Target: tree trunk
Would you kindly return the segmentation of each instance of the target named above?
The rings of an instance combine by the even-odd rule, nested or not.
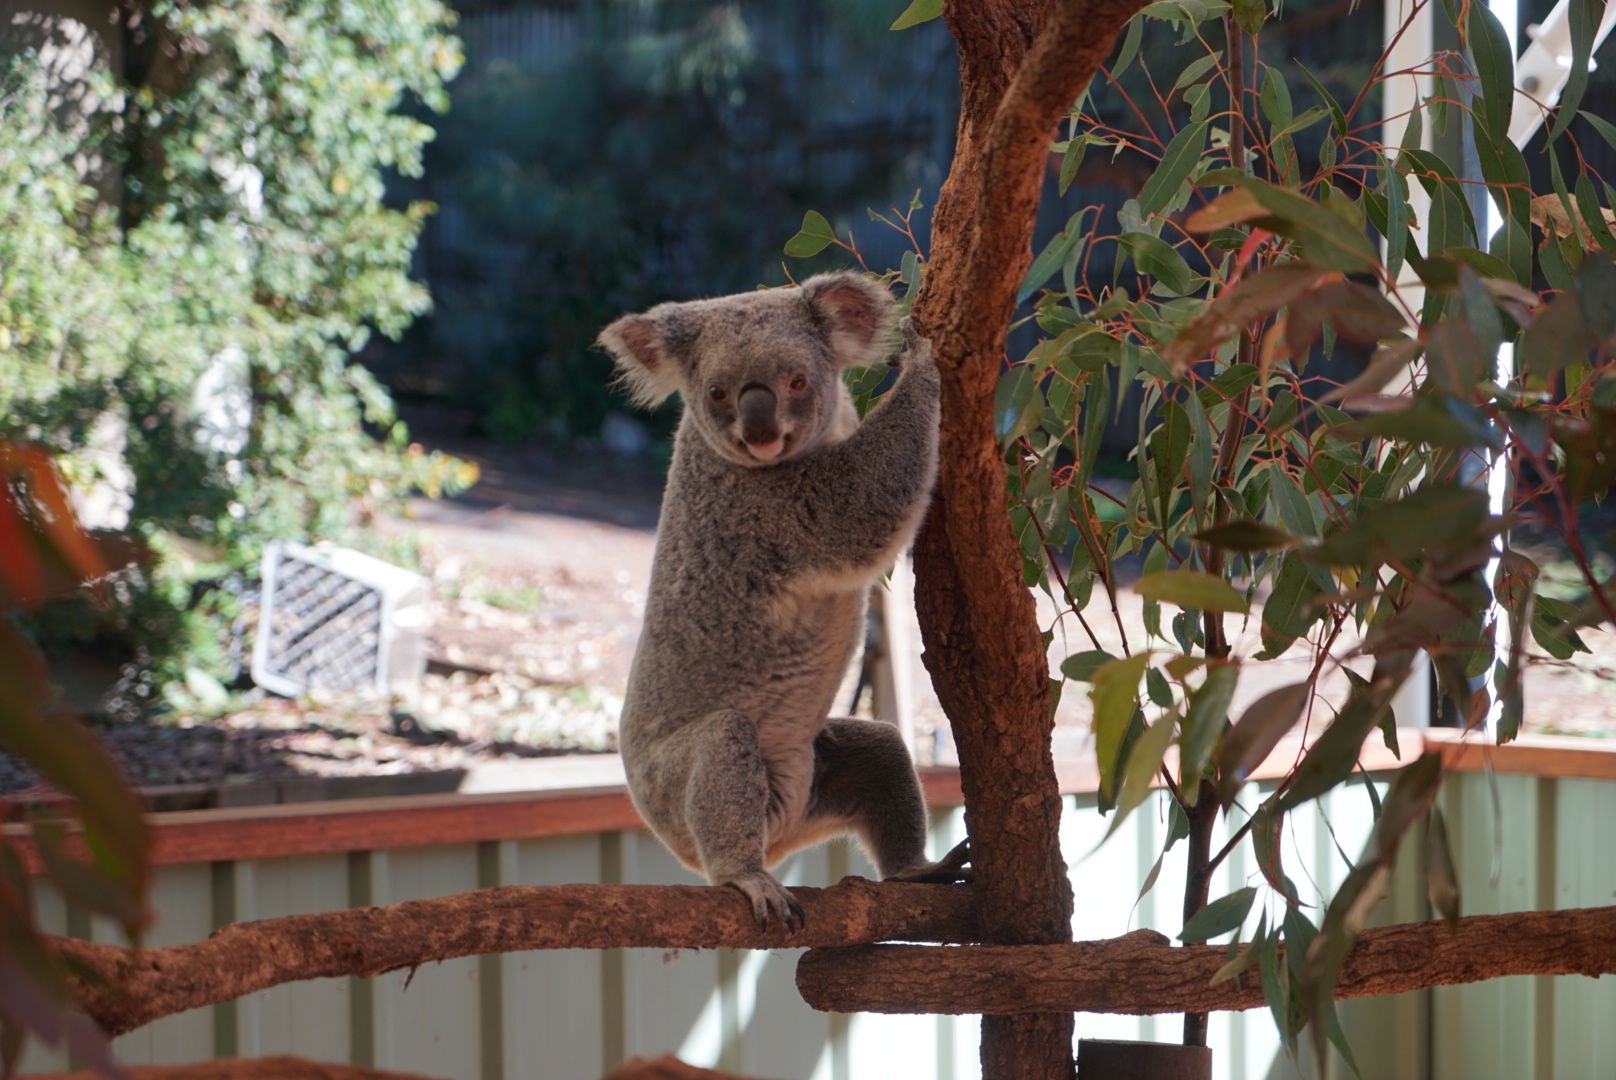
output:
[[[954,160],[934,214],[929,269],[913,310],[921,331],[932,340],[942,377],[941,466],[935,503],[916,543],[917,598],[927,665],[956,735],[985,939],[1002,944],[1070,942],[1072,899],[1058,837],[1061,804],[1050,754],[1051,716],[1047,660],[1032,596],[1021,578],[1020,555],[1008,521],[1005,465],[994,434],[993,401],[1018,287],[1031,261],[1032,234],[1053,130],[1106,56],[1141,0],[1060,0],[1056,3],[945,0],[944,15],[957,43],[961,62],[962,105]],[[1067,1014],[984,1019],[981,1062],[987,1080],[1070,1078],[1072,1018]]]
[[[1256,967],[1214,986],[1210,979],[1229,959],[1225,948],[1212,946],[1172,947],[1163,935],[1143,929],[1117,939],[1059,945],[938,947],[894,945],[809,950],[798,963],[797,988],[811,1005],[824,1011],[965,1014],[1013,1016],[1071,1011],[1147,1014],[1249,1009],[1265,1005]],[[1466,917],[1454,932],[1443,921],[1364,929],[1344,963],[1335,994],[1337,999],[1391,994],[1515,975],[1616,975],[1616,907]]]

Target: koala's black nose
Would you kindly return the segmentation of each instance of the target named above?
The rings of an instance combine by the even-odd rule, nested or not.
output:
[[[761,446],[776,442],[780,436],[776,418],[777,399],[774,393],[766,387],[753,385],[743,390],[736,401],[741,423],[741,437],[748,445]]]

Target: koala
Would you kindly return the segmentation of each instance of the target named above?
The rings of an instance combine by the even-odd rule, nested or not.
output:
[[[768,870],[794,851],[849,832],[861,840],[883,878],[918,881],[969,881],[965,844],[934,864],[925,860],[926,812],[918,777],[897,729],[887,723],[828,715],[846,669],[863,640],[868,589],[909,545],[928,504],[937,469],[939,378],[928,346],[906,320],[900,378],[861,425],[840,372],[881,359],[895,318],[889,291],[863,274],[839,273],[815,276],[797,287],[658,306],[610,324],[598,340],[616,361],[621,382],[640,404],[656,404],[677,393],[684,403],[664,497],[643,630],[631,670],[618,736],[632,798],[651,830],[684,865],[744,894],[764,927],[773,916],[792,929],[803,925],[802,907]]]

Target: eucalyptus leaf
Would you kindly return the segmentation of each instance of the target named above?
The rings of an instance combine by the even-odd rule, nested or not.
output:
[[[1486,492],[1449,484],[1433,484],[1420,489],[1401,500],[1374,507],[1327,538],[1310,556],[1334,566],[1372,566],[1415,557],[1433,548],[1451,545],[1473,539],[1488,516]]]
[[[1140,653],[1130,657],[1109,661],[1092,671],[1090,697],[1093,708],[1093,727],[1101,793],[1108,799],[1116,799],[1120,751],[1124,748],[1124,738],[1138,704],[1138,684],[1149,661],[1149,653]]]
[[[1194,538],[1215,547],[1244,552],[1285,549],[1297,546],[1301,542],[1299,538],[1283,530],[1253,519],[1234,519],[1195,533]]]
[[[1210,668],[1202,685],[1193,695],[1184,721],[1180,748],[1181,790],[1186,801],[1194,802],[1199,779],[1204,772],[1213,750],[1227,725],[1229,706],[1239,678],[1240,668],[1235,664],[1220,664]]]
[[[1228,804],[1238,789],[1265,760],[1282,738],[1296,726],[1312,694],[1313,683],[1303,682],[1269,691],[1250,705],[1224,738],[1217,757],[1223,801]]]
[[[1426,893],[1433,908],[1456,932],[1461,912],[1460,884],[1449,843],[1447,829],[1440,808],[1433,806],[1428,816],[1425,846]]]
[[[1391,658],[1377,657],[1375,674],[1367,684],[1353,687],[1336,718],[1325,731],[1308,749],[1295,771],[1279,803],[1284,810],[1289,811],[1331,789],[1349,777],[1357,763],[1365,741],[1376,728],[1390,705],[1391,698],[1406,679],[1413,654],[1408,651]]]
[[[1232,0],[1233,16],[1237,25],[1247,33],[1254,35],[1259,32],[1267,13],[1265,0]]]
[[[943,13],[942,0],[913,0],[910,4],[890,27],[892,31],[903,30],[939,17]]]
[[[1568,25],[1572,48],[1570,74],[1560,96],[1554,121],[1547,135],[1547,143],[1551,145],[1566,129],[1577,112],[1587,85],[1595,37],[1607,0],[1569,0]]]
[[[1209,122],[1204,121],[1185,127],[1169,143],[1158,166],[1139,194],[1138,199],[1141,211],[1147,217],[1161,212],[1168,206],[1199,160],[1204,147]],[[1217,62],[1213,56],[1202,59]]]
[[[1204,307],[1191,323],[1178,334],[1164,352],[1163,358],[1176,374],[1183,372],[1216,345],[1234,337],[1255,320],[1266,318],[1304,294],[1326,275],[1327,269],[1292,260],[1272,266],[1246,278],[1226,289]]]
[[[1286,553],[1271,593],[1262,610],[1262,635],[1264,648],[1257,658],[1270,659],[1282,653],[1315,622],[1323,611],[1315,602],[1321,590],[1304,563],[1295,553]]]
[[[786,242],[784,253],[788,256],[798,258],[806,258],[817,254],[837,241],[835,234],[825,217],[816,211],[810,210],[806,212],[799,232]]]
[[[1351,272],[1371,270],[1380,263],[1373,246],[1361,229],[1355,229],[1348,221],[1293,189],[1277,187],[1248,176],[1229,177],[1247,189],[1268,213],[1272,230],[1302,242],[1308,262],[1325,269]]]
[[[1177,725],[1177,715],[1170,712],[1161,717],[1139,737],[1129,752],[1118,795],[1116,811],[1107,830],[1107,837],[1115,833],[1129,814],[1141,804],[1148,795],[1161,768]]]
[[[1248,886],[1206,904],[1187,921],[1178,938],[1188,944],[1200,944],[1211,938],[1236,929],[1243,923],[1253,904],[1257,891],[1254,886]]]
[[[1331,901],[1315,939],[1306,947],[1299,983],[1304,1010],[1317,1031],[1325,1031],[1334,1007],[1334,991],[1341,965],[1359,933],[1386,892],[1401,840],[1409,827],[1425,813],[1435,799],[1442,777],[1441,755],[1432,751],[1398,772],[1389,791],[1364,858],[1351,870]],[[1320,1074],[1324,1072],[1325,1041],[1316,1039],[1315,1047]]]
[[[1135,591],[1142,596],[1188,609],[1243,613],[1250,609],[1245,597],[1221,578],[1199,571],[1182,568],[1144,575],[1135,585]]]
[[[1096,650],[1073,654],[1061,662],[1061,671],[1064,676],[1075,681],[1089,682],[1093,680],[1096,671],[1103,666],[1116,660],[1116,656],[1104,651]]]
[[[1128,27],[1117,55],[1111,66],[1110,73],[1113,79],[1120,78],[1137,54],[1142,40],[1143,24],[1143,17],[1137,15],[1128,21]]]
[[[1159,286],[1171,295],[1180,296],[1192,290],[1197,278],[1181,254],[1172,246],[1148,232],[1135,231],[1122,234],[1118,242],[1133,258],[1136,268],[1141,275],[1156,278]]]
[[[1481,96],[1485,106],[1486,130],[1492,144],[1507,142],[1515,92],[1513,56],[1508,37],[1497,16],[1484,4],[1471,4],[1469,8],[1469,42],[1481,87]]]

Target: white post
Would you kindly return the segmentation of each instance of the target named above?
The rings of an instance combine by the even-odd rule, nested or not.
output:
[[[881,646],[872,668],[872,712],[875,717],[898,727],[913,759],[916,752],[913,700],[913,657],[915,621],[914,608],[914,576],[908,553],[898,559],[886,584],[871,589],[871,608],[879,613],[881,624]]]
[[[1512,110],[1509,137],[1519,147],[1523,147],[1543,121],[1547,110],[1556,104],[1569,78],[1572,54],[1568,0],[1560,0],[1542,22],[1525,28],[1532,42],[1517,60],[1514,84],[1518,94],[1528,99],[1516,101]],[[1517,0],[1491,0],[1489,7],[1503,24],[1510,41],[1512,54],[1519,53],[1516,31],[1518,17]],[[1593,50],[1597,51],[1616,23],[1616,4],[1607,3],[1601,23],[1594,37]],[[1590,71],[1595,66],[1590,58]]]
[[[1433,50],[1432,7],[1438,0],[1428,0],[1416,10],[1415,0],[1387,0],[1384,10],[1383,38],[1392,45],[1382,71],[1389,75],[1382,82],[1384,120],[1381,137],[1390,158],[1395,158],[1395,148],[1401,145],[1411,112],[1434,93],[1434,79],[1428,74],[1400,74],[1406,72],[1429,71]],[[1430,695],[1431,667],[1427,653],[1418,652],[1410,672],[1390,704],[1398,726],[1425,729],[1431,725]],[[1397,290],[1408,308],[1417,313],[1423,304],[1423,284],[1405,261],[1398,278]],[[1430,198],[1418,181],[1409,184],[1408,203],[1414,223],[1424,226],[1429,222]],[[1429,124],[1422,125],[1421,149],[1430,149],[1432,138]],[[1406,374],[1385,389],[1387,393],[1398,393],[1410,380]]]

